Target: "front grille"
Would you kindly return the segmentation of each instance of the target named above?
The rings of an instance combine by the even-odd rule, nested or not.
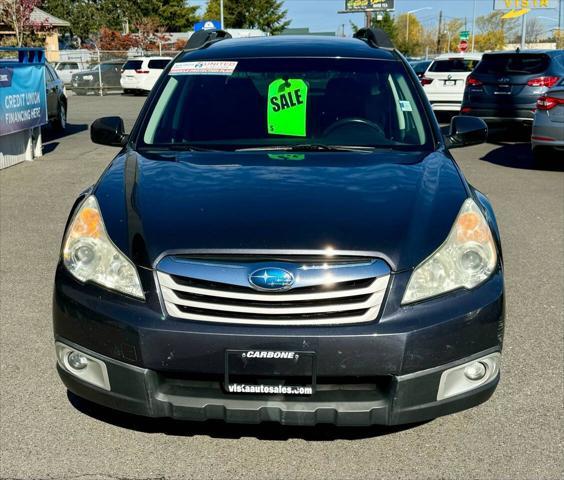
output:
[[[389,280],[389,267],[381,260],[368,258],[344,260],[338,257],[329,259],[321,257],[298,258],[292,263],[286,255],[283,263],[279,259],[267,262],[260,256],[257,262],[235,258],[192,258],[169,256],[160,261],[157,267],[157,276],[166,310],[170,316],[190,320],[210,322],[265,325],[332,325],[360,323],[374,321],[378,316]],[[250,286],[249,275],[258,268],[281,267],[293,273],[296,281],[291,289],[280,292],[257,291]]]
[[[257,291],[249,286],[240,286],[223,283],[209,281],[191,278],[182,277],[177,275],[172,275],[173,280],[180,285],[198,287],[208,290],[216,290],[233,292],[263,294],[269,295],[269,292],[263,292]],[[340,282],[338,286],[338,290],[353,289],[359,289],[368,286],[373,280],[373,278],[368,278],[366,279],[356,280],[345,282]],[[295,293],[314,293],[327,291],[327,286],[322,284],[306,287],[296,287],[291,290]]]

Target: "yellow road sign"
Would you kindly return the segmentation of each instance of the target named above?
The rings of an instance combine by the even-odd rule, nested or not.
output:
[[[521,16],[529,12],[531,10],[527,8],[523,8],[519,10],[512,10],[504,14],[501,18],[503,19],[507,19],[516,18]]]

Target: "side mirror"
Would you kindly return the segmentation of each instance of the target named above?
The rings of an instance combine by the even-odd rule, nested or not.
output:
[[[114,116],[112,117],[103,117],[98,119],[93,122],[90,128],[90,133],[91,141],[98,144],[112,146],[121,147],[127,144],[128,136],[125,132],[124,123],[121,117]]]
[[[445,137],[445,143],[447,148],[451,149],[484,143],[487,139],[488,133],[488,128],[486,124],[481,118],[470,116],[456,116],[451,119],[449,133]]]

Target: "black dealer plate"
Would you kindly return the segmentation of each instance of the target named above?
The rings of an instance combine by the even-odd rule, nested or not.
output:
[[[268,395],[310,395],[315,391],[316,369],[316,358],[314,352],[266,350],[227,350],[225,358],[225,388],[228,393],[246,393]]]

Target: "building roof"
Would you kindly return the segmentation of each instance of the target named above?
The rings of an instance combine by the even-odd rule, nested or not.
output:
[[[44,23],[50,26],[57,27],[70,27],[70,22],[66,21],[52,15],[39,8],[35,7],[30,16],[30,21],[34,23]]]

